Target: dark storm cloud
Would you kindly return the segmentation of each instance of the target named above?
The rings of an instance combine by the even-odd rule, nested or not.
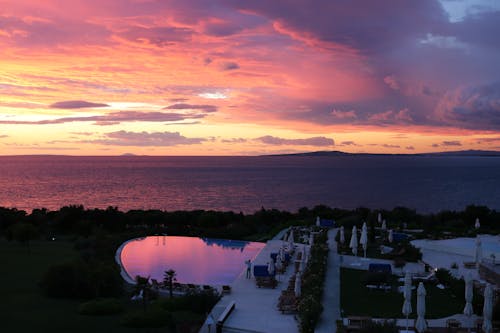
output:
[[[479,129],[500,130],[500,81],[491,84],[460,88],[454,91],[448,92],[442,99],[438,105],[436,112],[442,121],[446,122],[458,127],[473,129]]]
[[[286,0],[279,0],[271,1],[261,0],[245,2],[235,0],[229,1],[235,7],[255,12],[278,22],[285,28],[300,34],[311,35],[321,40],[345,45],[368,52],[386,51],[386,48],[399,44],[411,38],[423,37],[427,32],[441,31],[448,21],[447,16],[438,1],[430,0],[387,0],[382,2],[367,0],[336,1],[324,0],[315,1],[313,6],[309,0],[299,0],[291,2]]]

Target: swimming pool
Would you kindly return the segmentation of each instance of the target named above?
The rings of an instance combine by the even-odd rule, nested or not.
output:
[[[123,269],[131,279],[138,275],[162,281],[165,270],[172,269],[176,271],[177,282],[203,285],[230,285],[245,268],[245,259],[253,260],[264,247],[266,243],[192,237],[172,236],[151,236],[132,240],[123,244],[118,251],[117,256]]]

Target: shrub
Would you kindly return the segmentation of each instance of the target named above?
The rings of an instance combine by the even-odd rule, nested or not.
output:
[[[388,273],[380,272],[367,272],[364,279],[365,284],[376,285],[385,284],[389,282],[389,275]]]
[[[107,299],[98,299],[87,302],[81,304],[79,308],[79,313],[85,315],[110,315],[120,313],[124,311],[124,306],[122,302],[117,299],[109,298]]]
[[[183,296],[164,299],[159,300],[158,303],[162,309],[170,312],[177,311],[185,311],[192,312],[200,314],[204,314],[211,311],[213,307],[218,301],[220,299],[220,295],[216,291],[212,290],[206,291],[195,291],[187,294]]]
[[[311,295],[303,297],[298,306],[298,310],[300,322],[300,333],[314,333],[316,324],[323,310],[323,307],[321,303],[320,299],[315,298]]]
[[[205,318],[205,315],[203,315],[195,313],[188,311],[175,311],[171,313],[173,319],[175,323],[192,323],[203,322]]]
[[[500,319],[500,298],[498,298],[495,303],[493,308],[492,319],[495,321],[499,321]]]
[[[127,314],[122,320],[121,324],[126,327],[137,328],[155,328],[168,326],[173,329],[173,322],[172,315],[168,312],[161,309],[156,308],[152,308],[146,311],[139,311]]]
[[[435,272],[436,277],[440,283],[446,286],[448,286],[450,285],[453,278],[451,274],[448,270],[441,268]]]
[[[405,266],[406,262],[403,258],[399,257],[396,257],[394,260],[394,266],[397,268],[401,268]]]
[[[326,263],[328,254],[327,237],[326,231],[316,235],[316,240],[311,250],[308,264],[302,278],[302,296],[299,302],[298,309],[298,315],[300,322],[300,332],[305,333],[314,332],[315,327],[323,310],[321,302],[323,291],[326,272]]]
[[[408,242],[403,242],[399,244],[398,244],[394,250],[389,254],[386,257],[389,259],[398,259],[404,260],[410,262],[417,262],[422,259],[422,254],[420,250]]]

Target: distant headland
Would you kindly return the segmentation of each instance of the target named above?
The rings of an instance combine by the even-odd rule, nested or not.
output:
[[[424,153],[402,154],[376,153],[351,153],[339,151],[319,151],[299,153],[282,154],[262,155],[265,156],[453,156],[474,157],[478,156],[485,157],[500,157],[500,151],[480,150],[462,150],[460,151],[456,151],[434,152]]]

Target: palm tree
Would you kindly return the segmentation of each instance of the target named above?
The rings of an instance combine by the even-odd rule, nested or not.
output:
[[[176,271],[172,269],[171,269],[164,271],[164,278],[163,282],[165,286],[168,286],[170,295],[170,297],[173,297],[173,282],[176,281]]]

